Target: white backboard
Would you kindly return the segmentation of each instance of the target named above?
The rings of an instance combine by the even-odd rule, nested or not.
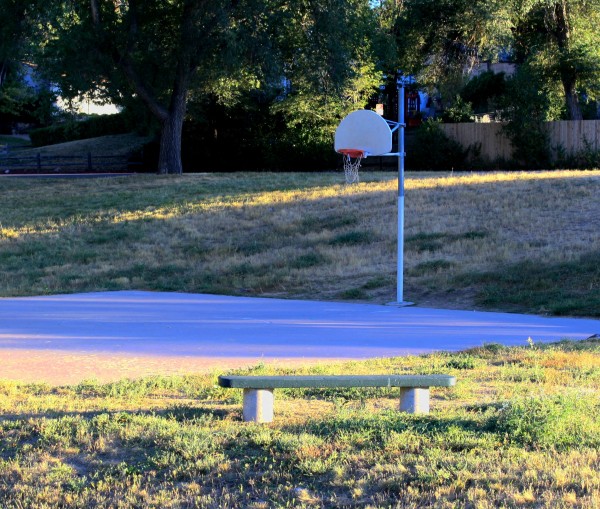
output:
[[[346,116],[340,123],[335,133],[335,140],[334,147],[336,151],[343,149],[354,149],[363,150],[368,155],[373,156],[385,154],[390,152],[392,148],[392,133],[385,119],[372,110],[357,110]]]

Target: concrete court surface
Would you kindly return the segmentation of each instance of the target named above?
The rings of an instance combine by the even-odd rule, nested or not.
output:
[[[252,365],[260,361],[276,361],[294,364],[326,360],[355,359],[425,353],[440,350],[460,350],[493,342],[509,345],[526,345],[529,336],[536,342],[566,339],[584,339],[600,332],[600,320],[544,317],[515,314],[374,305],[223,296],[217,295],[121,291],[115,292],[0,299],[0,379],[72,383],[91,378],[104,380],[153,374],[166,374]]]

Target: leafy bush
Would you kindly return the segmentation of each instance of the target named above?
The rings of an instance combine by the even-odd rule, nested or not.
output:
[[[545,122],[561,118],[562,109],[561,102],[552,88],[550,82],[539,69],[528,65],[521,65],[513,76],[507,79],[506,93],[500,100],[504,116],[508,122],[503,129],[514,148],[513,156],[517,163],[528,168],[546,168],[550,166],[551,155],[550,148],[550,139]]]
[[[468,354],[457,354],[447,361],[445,365],[449,368],[453,369],[462,370],[469,370],[474,369],[482,363],[478,359]]]
[[[406,164],[408,169],[422,169],[445,170],[464,167],[470,150],[469,148],[465,149],[457,142],[447,136],[439,126],[440,121],[429,119],[420,126],[410,143],[410,150],[407,150]]]
[[[32,130],[30,136],[33,146],[37,147],[77,140],[115,134],[121,134],[130,131],[128,123],[122,114],[116,114],[114,115],[108,115],[94,116],[82,121],[73,121],[55,125],[49,127]]]
[[[555,147],[556,153],[556,158],[554,162],[554,166],[560,168],[579,168],[592,169],[600,167],[600,150],[595,149],[594,145],[584,136],[583,141],[584,148],[568,154],[561,145]]]
[[[473,122],[473,108],[471,103],[466,101],[459,95],[457,95],[452,105],[449,106],[444,110],[442,118],[443,122],[448,123]]]
[[[460,93],[460,97],[466,102],[471,103],[475,112],[480,113],[491,111],[493,109],[498,98],[505,94],[506,89],[505,72],[495,73],[492,71],[486,71],[468,81]]]

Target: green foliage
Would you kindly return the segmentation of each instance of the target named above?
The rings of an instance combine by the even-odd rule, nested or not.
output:
[[[567,119],[576,120],[581,119],[582,115],[579,95],[583,91],[587,91],[588,95],[598,97],[598,82],[600,78],[600,33],[597,26],[600,21],[600,2],[596,0],[587,1],[573,0],[554,1],[536,0],[521,5],[515,12],[515,36],[514,47],[517,62],[542,69],[545,82],[554,84],[560,88],[562,104]],[[529,83],[529,88],[534,88],[536,83]]]
[[[99,0],[90,3],[98,7],[98,17],[94,18],[89,4],[64,4],[49,13],[49,41],[44,50],[45,69],[60,86],[64,96],[75,97],[84,92],[93,91],[101,97],[137,108],[141,102],[156,120],[153,125],[161,133],[172,127],[177,134],[184,119],[187,102],[190,106],[188,118],[196,136],[182,147],[187,167],[212,166],[226,152],[229,158],[228,168],[238,170],[248,162],[257,167],[311,167],[316,164],[335,165],[335,157],[331,152],[331,139],[337,123],[348,112],[364,105],[381,80],[370,38],[374,17],[367,0],[320,0],[313,2],[295,1],[284,7],[270,0],[234,2],[149,1],[139,5],[119,4]],[[179,135],[160,137],[159,172],[181,172],[180,160],[175,157],[167,164],[164,155],[180,152]],[[164,147],[169,143],[175,144],[169,151]],[[138,101],[130,100],[133,91]]]
[[[470,79],[465,85],[460,93],[460,97],[466,102],[472,104],[473,112],[478,113],[488,112],[495,109],[497,100],[506,93],[506,84],[504,72],[496,73],[492,71],[486,71]]]
[[[126,119],[121,113],[112,115],[94,116],[82,121],[72,121],[43,128],[35,129],[30,132],[30,136],[33,146],[37,147],[77,140],[108,135],[127,133],[130,129]]]
[[[577,168],[592,169],[600,167],[600,149],[596,149],[593,143],[584,137],[583,142],[584,148],[578,151],[567,153],[562,146],[554,147],[556,155],[553,163],[556,168]]]
[[[510,6],[503,2],[484,0],[442,0],[414,0],[401,3],[393,30],[399,50],[399,65],[408,72],[419,76],[419,81],[429,86],[436,86],[448,76],[453,76],[457,71],[461,73],[465,67],[474,63],[479,59],[495,59],[502,47],[508,47],[511,35]]]
[[[16,75],[6,79],[3,86],[0,89],[0,123],[8,124],[17,123],[22,123],[40,125],[48,124],[52,120],[55,110],[53,103],[55,99],[55,94],[44,88],[36,89],[25,84],[22,80],[20,73],[15,73]]]
[[[452,103],[444,109],[442,117],[442,122],[449,123],[472,122],[474,114],[472,104],[466,101],[459,95],[457,95]]]
[[[526,65],[521,65],[513,76],[507,80],[507,92],[503,99],[503,114],[509,122],[502,128],[514,147],[513,158],[525,167],[542,168],[550,166],[550,144],[549,135],[545,126],[546,121],[555,119],[559,105],[552,101],[552,87],[545,79],[539,68]]]
[[[443,170],[461,169],[465,166],[469,151],[469,148],[465,149],[457,142],[446,135],[439,126],[440,121],[432,119],[427,119],[418,129],[411,143],[410,150],[407,150],[406,165],[408,169],[420,169]]]
[[[448,368],[460,370],[470,370],[480,366],[482,364],[480,360],[473,356],[465,353],[466,354],[460,354],[454,355],[445,363]]]

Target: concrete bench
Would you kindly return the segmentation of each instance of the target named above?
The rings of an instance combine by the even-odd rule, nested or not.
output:
[[[444,387],[455,386],[456,378],[448,375],[372,375],[304,376],[235,376],[219,376],[218,382],[221,387],[243,389],[243,420],[254,422],[271,422],[273,418],[274,388],[339,388],[362,387],[400,387],[400,411],[425,414],[429,413],[429,387],[437,386]]]

